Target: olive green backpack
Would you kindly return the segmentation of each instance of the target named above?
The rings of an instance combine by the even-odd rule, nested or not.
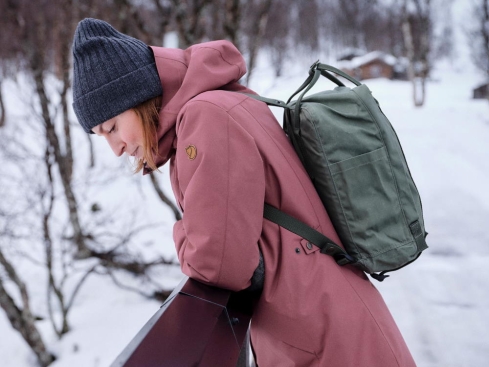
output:
[[[296,219],[265,203],[264,217],[295,233],[321,248],[321,252],[333,256],[339,265],[353,264],[380,281],[387,277],[386,272],[396,270],[416,260],[427,245],[420,196],[412,178],[396,133],[367,87],[342,71],[318,62],[312,65],[307,79],[289,99],[287,103],[254,95],[249,95],[270,105],[285,108],[283,126],[314,185],[346,250],[344,250],[333,241]],[[322,75],[337,84],[337,88],[304,97]],[[348,88],[330,72],[340,75],[355,84],[355,88]],[[291,99],[302,91],[296,101]]]

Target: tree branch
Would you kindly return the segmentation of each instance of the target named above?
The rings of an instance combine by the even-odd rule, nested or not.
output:
[[[19,332],[37,357],[39,363],[42,367],[46,367],[53,362],[55,358],[47,350],[43,340],[35,324],[35,320],[29,306],[29,299],[25,285],[17,275],[15,269],[7,260],[0,249],[0,263],[6,271],[9,277],[19,289],[23,303],[23,308],[18,308],[13,299],[8,293],[3,284],[2,278],[0,276],[0,305],[4,310],[13,328]]]
[[[173,203],[164,193],[159,185],[159,184],[155,175],[153,171],[149,174],[151,182],[158,196],[162,202],[169,206],[173,213],[176,221],[181,220],[182,218],[180,212],[176,206]]]

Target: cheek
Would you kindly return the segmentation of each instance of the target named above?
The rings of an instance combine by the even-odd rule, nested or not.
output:
[[[144,141],[144,137],[142,128],[140,123],[139,122],[136,126],[136,123],[134,127],[132,130],[131,134],[131,138],[133,143],[138,145],[142,145]]]
[[[121,139],[128,144],[133,145],[139,144],[140,138],[138,131],[134,131],[136,130],[132,128],[124,131],[121,131]]]
[[[142,127],[141,123],[134,113],[133,118],[126,120],[122,125],[120,131],[121,138],[127,143],[133,145],[142,145],[144,138]]]

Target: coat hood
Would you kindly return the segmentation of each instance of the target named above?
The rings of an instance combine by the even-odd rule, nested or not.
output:
[[[234,45],[228,41],[220,40],[193,45],[185,50],[159,47],[152,47],[158,72],[163,90],[162,107],[160,111],[159,126],[157,133],[158,141],[158,155],[155,159],[156,166],[161,166],[169,160],[174,152],[175,126],[179,112],[184,105],[191,99],[201,93],[212,90],[224,90],[255,93],[238,83],[239,79],[246,73],[246,65],[242,55]],[[145,167],[143,174],[149,173],[152,169]]]

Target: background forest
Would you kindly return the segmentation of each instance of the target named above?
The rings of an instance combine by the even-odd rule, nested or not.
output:
[[[141,326],[182,277],[171,241],[172,224],[181,217],[169,190],[167,171],[142,177],[131,176],[131,164],[117,159],[97,139],[82,133],[71,108],[71,43],[76,24],[85,17],[102,18],[119,30],[152,45],[185,48],[194,43],[217,39],[228,39],[236,45],[247,59],[248,72],[241,82],[271,94],[276,80],[291,81],[292,70],[301,69],[303,77],[309,65],[318,59],[334,65],[347,55],[381,51],[403,61],[409,91],[398,103],[422,110],[434,95],[429,95],[430,83],[436,80],[437,65],[452,65],[458,56],[457,43],[468,44],[466,68],[473,69],[477,79],[475,87],[489,82],[489,0],[119,0],[0,0],[0,316],[7,321],[0,324],[0,361],[7,361],[7,366],[60,365],[68,355],[79,353],[80,342],[73,338],[74,325],[89,317],[80,305],[82,293],[102,300],[108,296],[100,285],[109,283],[122,293],[136,295],[141,315],[134,323]],[[2,345],[14,336],[18,339],[7,345],[20,345],[29,353],[10,364]],[[107,346],[107,357],[83,365],[104,365],[120,351],[120,343],[113,347]],[[462,26],[457,21],[456,9],[465,11]],[[88,338],[97,331],[93,329],[77,336]],[[294,89],[299,85],[294,78],[289,87]],[[69,339],[70,350],[63,343]],[[126,298],[130,304],[136,298]]]

